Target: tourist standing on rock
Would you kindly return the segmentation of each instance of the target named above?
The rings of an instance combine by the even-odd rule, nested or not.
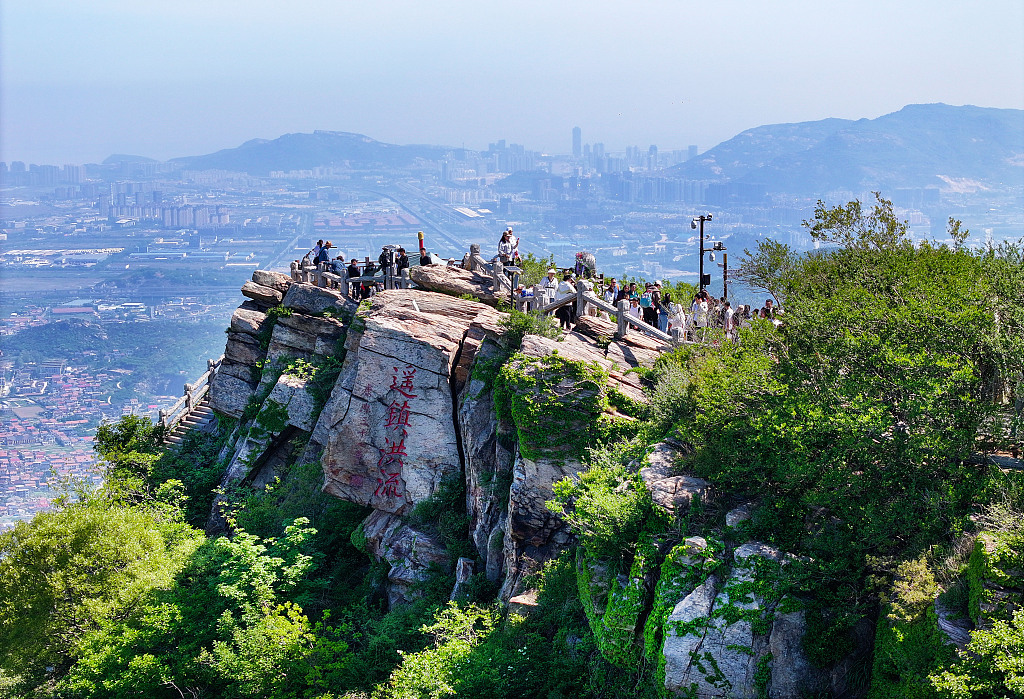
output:
[[[723,310],[722,314],[723,318],[723,326],[726,339],[736,341],[738,337],[735,332],[736,323],[734,310],[733,310],[729,301],[725,301],[723,305]]]
[[[676,328],[685,329],[685,311],[683,307],[680,303],[672,302],[670,293],[666,292],[665,297],[666,302],[670,307],[668,333]]]
[[[398,254],[396,261],[396,273],[400,276],[402,271],[410,267],[410,260],[404,248],[400,246],[397,250]]]
[[[694,327],[703,328],[707,327],[708,314],[709,308],[705,292],[701,291],[695,297],[691,309],[691,313],[693,317]]]
[[[504,266],[509,266],[514,264],[518,255],[518,240],[513,234],[512,228],[510,227],[503,232],[498,244],[498,256]]]
[[[556,270],[552,268],[547,271],[547,275],[540,285],[543,292],[543,304],[546,305],[553,302],[558,288],[558,283],[556,279]]]
[[[616,281],[614,278],[609,280],[608,284],[604,292],[603,297],[606,302],[613,305],[617,303],[619,293],[619,289]]]
[[[647,324],[656,327],[657,323],[657,311],[654,306],[653,293],[653,284],[647,283],[644,290],[639,299],[639,305],[642,310],[643,321]]]
[[[658,328],[663,332],[668,332],[669,318],[671,314],[671,293],[666,291],[661,296],[657,305],[658,315]]]
[[[314,260],[317,264],[330,262],[330,250],[332,247],[331,241],[326,241],[316,256]]]
[[[555,310],[555,314],[559,319],[561,326],[566,329],[570,329],[575,322],[576,317],[575,302],[570,302]],[[554,301],[559,301],[576,294],[576,289],[571,280],[573,275],[566,273],[562,282],[558,285]]]
[[[629,315],[639,321],[643,321],[643,317],[642,308],[640,307],[638,298],[631,298],[629,301],[630,305],[628,309]]]
[[[347,272],[349,279],[354,279],[363,276],[359,267],[358,267],[356,258],[352,258],[350,263],[347,268]],[[354,298],[359,295],[360,286],[360,282],[351,282],[350,287],[350,295]]]

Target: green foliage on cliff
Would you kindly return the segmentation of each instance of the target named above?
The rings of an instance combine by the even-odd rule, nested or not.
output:
[[[938,627],[936,613],[932,604],[938,592],[937,584],[925,558],[921,558],[901,563],[896,569],[891,593],[883,596],[883,605],[876,631],[875,652],[871,688],[869,699],[895,697],[911,699],[919,697],[923,699],[936,696],[934,689],[928,681],[928,676],[952,660],[952,650],[944,644],[944,637]]]
[[[879,197],[869,210],[857,203],[831,209],[820,203],[809,226],[814,236],[839,246],[797,256],[784,246],[765,242],[742,265],[746,278],[785,302],[781,327],[758,321],[740,332],[740,342],[683,347],[662,356],[652,376],[651,409],[636,432],[651,442],[667,435],[691,447],[680,468],[710,480],[724,497],[759,502],[745,534],[799,556],[778,580],[777,599],[789,595],[801,602],[813,631],[804,640],[811,661],[827,667],[851,648],[850,631],[857,620],[873,614],[878,601],[870,581],[897,573],[892,561],[914,560],[936,544],[943,545],[973,526],[969,518],[987,492],[993,474],[971,461],[979,435],[992,429],[993,400],[1024,365],[1021,337],[1024,284],[1021,249],[1012,245],[979,252],[933,244],[913,245],[889,203]],[[636,543],[629,506],[629,469],[609,488],[605,468],[593,465],[573,483],[558,484],[564,496],[557,499],[585,546],[594,546],[594,532],[630,530],[609,548],[629,552]],[[927,675],[949,659],[934,642],[937,628],[925,609],[900,609],[906,594],[890,603],[901,620],[880,624],[884,671],[909,686],[927,687]]]
[[[587,447],[595,443],[601,435],[601,418],[608,405],[605,390],[608,375],[601,367],[553,355],[537,358],[516,355],[498,371],[494,386],[494,401],[498,420],[510,420],[516,425],[520,454],[529,459],[551,458],[563,460],[581,457]]]

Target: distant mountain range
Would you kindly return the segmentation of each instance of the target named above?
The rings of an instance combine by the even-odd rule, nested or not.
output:
[[[250,140],[237,147],[206,155],[175,158],[171,162],[180,163],[183,167],[199,169],[218,169],[246,172],[256,175],[265,175],[272,171],[302,170],[334,165],[363,169],[375,167],[401,167],[410,165],[420,158],[434,160],[441,158],[452,149],[439,146],[413,145],[398,145],[383,143],[360,134],[330,131],[316,131],[312,134],[300,133],[287,134],[273,140],[259,139]]]
[[[843,188],[857,193],[871,188],[886,191],[902,187],[954,186],[971,190],[1024,184],[1024,110],[929,104],[910,106],[875,119],[848,120],[833,118],[802,123],[769,125],[752,128],[682,164],[669,168],[665,173],[693,179],[766,185],[769,192],[818,194]],[[173,159],[186,168],[221,169],[263,175],[276,170],[300,170],[333,165],[364,169],[379,167],[405,167],[420,159],[437,160],[456,148],[440,146],[386,144],[357,133],[318,131],[311,134],[293,133],[272,140],[258,139],[211,154]],[[128,159],[132,156],[114,156],[110,159]]]
[[[692,159],[667,171],[688,178],[767,185],[769,192],[820,193],[839,189],[862,190],[955,185],[967,187],[995,188],[1008,185],[1024,185],[1024,110],[926,104],[910,106],[875,119],[846,120],[834,118],[802,123],[768,125],[750,129]]]

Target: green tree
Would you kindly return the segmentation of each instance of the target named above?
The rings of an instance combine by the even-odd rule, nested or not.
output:
[[[39,679],[49,665],[59,676],[75,658],[83,636],[130,613],[138,601],[155,589],[167,588],[202,542],[202,534],[181,523],[167,518],[163,511],[137,507],[118,506],[96,494],[53,512],[44,512],[0,536],[0,667],[11,673]]]

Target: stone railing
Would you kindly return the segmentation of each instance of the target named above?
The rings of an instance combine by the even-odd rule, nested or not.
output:
[[[200,404],[209,390],[210,385],[223,359],[222,356],[216,360],[208,359],[208,370],[194,382],[184,384],[183,395],[168,408],[160,410],[158,424],[165,429],[165,433],[171,433],[179,422],[190,414],[194,408]]]
[[[662,331],[629,314],[629,301],[621,300],[616,307],[599,298],[592,292],[587,290],[581,285],[577,285],[576,293],[544,305],[541,297],[517,299],[517,307],[521,310],[549,314],[564,306],[575,304],[577,316],[583,316],[587,305],[591,305],[615,318],[617,326],[616,337],[625,337],[633,328],[670,346],[686,343],[683,328],[674,328],[671,334]],[[520,302],[531,302],[530,304]]]
[[[507,271],[500,259],[486,260],[481,254],[480,244],[471,244],[469,252],[464,255],[460,267],[467,270],[480,272],[491,278],[493,295],[508,298],[512,306],[523,312],[538,312],[548,314],[570,303],[576,303],[576,315],[582,315],[588,303],[615,318],[617,325],[616,336],[624,337],[633,329],[671,346],[688,342],[684,328],[674,328],[671,334],[663,332],[628,313],[629,302],[620,301],[617,308],[579,285],[575,294],[554,302],[544,303],[545,295],[540,285],[533,286],[533,296],[522,296],[514,292],[519,288],[520,272],[514,267]],[[351,284],[366,282],[382,284],[385,289],[410,288],[414,287],[406,269],[398,275],[394,267],[384,270],[383,274],[349,278],[346,268],[339,274],[327,271],[324,263],[317,265],[304,260],[296,260],[291,263],[291,276],[293,280],[322,287],[335,287],[350,296]],[[597,286],[604,286],[604,274],[592,279]],[[410,255],[410,264],[418,264],[420,255]],[[367,256],[362,264],[356,263],[364,269],[372,263]],[[564,273],[572,268],[558,268]]]
[[[408,271],[403,269],[400,274],[393,265],[384,269],[382,274],[367,275],[356,277],[349,277],[346,265],[342,268],[340,273],[329,271],[328,263],[321,263],[315,264],[301,260],[291,262],[290,269],[290,276],[294,281],[312,284],[318,287],[331,287],[336,288],[346,295],[350,295],[351,285],[364,282],[381,284],[385,290],[405,288],[412,288],[413,284],[409,279]],[[367,256],[363,263],[356,263],[364,270],[372,263]],[[410,264],[419,264],[420,255],[410,255]]]

